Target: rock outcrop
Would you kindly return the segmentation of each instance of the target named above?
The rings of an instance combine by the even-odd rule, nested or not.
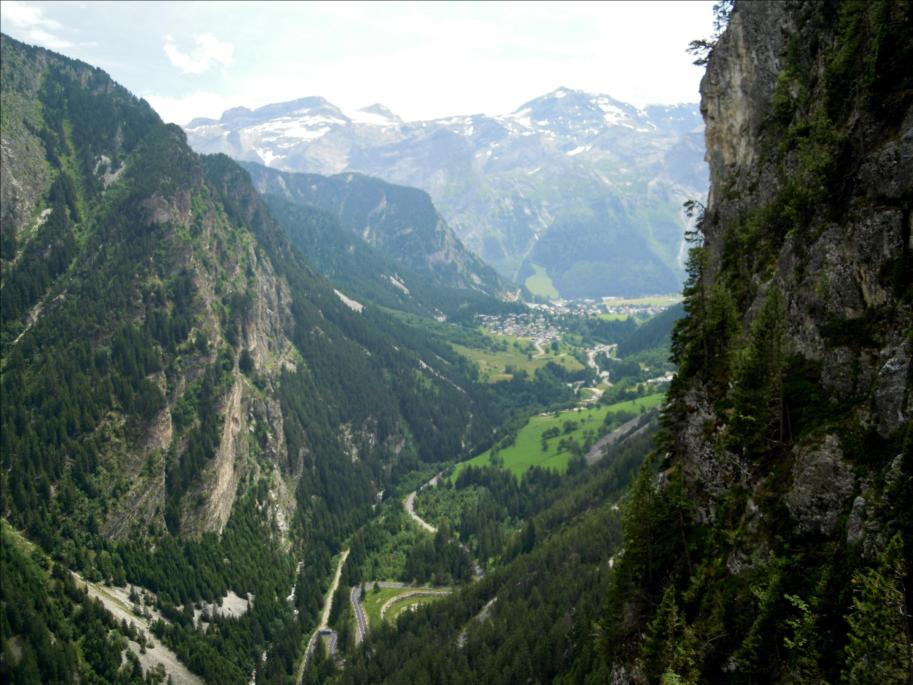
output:
[[[642,682],[671,673],[686,680],[791,682],[834,681],[866,667],[858,655],[896,661],[912,633],[909,614],[887,627],[859,630],[868,613],[896,611],[877,604],[894,600],[859,595],[874,577],[896,597],[910,597],[913,540],[913,381],[910,338],[913,325],[913,74],[907,66],[913,58],[913,7],[908,3],[736,2],[727,27],[712,49],[701,87],[711,188],[700,226],[703,240],[692,254],[685,318],[675,332],[674,352],[681,367],[665,411],[666,435],[660,476],[652,500],[639,506],[677,532],[663,544],[630,538],[621,567],[619,584],[613,610],[613,640],[647,626],[660,602],[679,601],[688,620],[675,629],[652,624],[637,648],[609,647],[620,682]],[[913,674],[906,656],[887,670]],[[662,644],[675,645],[675,652],[662,653]]]

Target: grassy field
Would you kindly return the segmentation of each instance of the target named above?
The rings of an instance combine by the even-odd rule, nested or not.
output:
[[[367,582],[362,602],[369,629],[374,629],[380,625],[380,608],[385,602],[393,597],[409,592],[408,589],[381,588],[378,592],[374,592],[372,584]]]
[[[460,354],[470,359],[478,365],[482,380],[492,383],[512,378],[506,369],[510,366],[515,369],[526,371],[531,377],[536,370],[544,366],[550,361],[554,362],[571,371],[575,371],[583,368],[579,361],[566,352],[560,351],[557,355],[547,349],[541,357],[535,349],[531,353],[526,351],[528,342],[518,338],[522,349],[519,349],[512,344],[513,340],[505,336],[509,343],[507,349],[503,351],[494,351],[476,348],[472,348],[457,344],[453,344],[453,348]]]
[[[619,321],[626,320],[630,315],[623,313],[604,313],[598,315],[598,318],[609,321]]]
[[[367,582],[362,602],[369,630],[377,628],[381,622],[381,610],[388,600],[415,592],[416,588],[382,588],[375,592],[371,583]],[[396,617],[409,606],[426,604],[441,598],[443,595],[418,595],[394,601],[387,607],[383,620],[389,623],[395,621]]]
[[[586,430],[596,434],[607,414],[620,412],[639,413],[641,408],[650,409],[660,404],[664,396],[661,392],[640,398],[603,407],[559,412],[558,417],[553,414],[534,416],[518,433],[515,444],[498,452],[504,467],[519,477],[532,466],[537,466],[565,471],[572,455],[569,450],[558,450],[558,442],[562,439],[572,437],[579,443],[584,443]],[[470,459],[457,465],[451,477],[452,482],[461,470],[469,465],[486,466],[491,463],[490,449]],[[561,434],[549,440],[545,452],[541,447],[541,439],[544,432],[555,427]],[[568,420],[575,422],[577,427],[565,434],[565,424]]]
[[[682,300],[682,296],[678,294],[666,295],[649,296],[634,298],[603,298],[604,305],[613,306],[624,306],[628,305],[632,306],[651,307],[667,307],[676,304]]]
[[[524,284],[529,291],[534,295],[554,299],[559,298],[559,293],[545,269],[537,264],[532,264],[533,274],[526,279]]]
[[[394,623],[404,611],[408,610],[413,607],[417,607],[425,605],[441,599],[441,596],[435,595],[421,595],[406,599],[400,602],[396,602],[387,609],[384,618],[387,622]]]

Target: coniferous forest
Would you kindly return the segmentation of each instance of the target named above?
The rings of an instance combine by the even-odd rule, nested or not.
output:
[[[540,296],[540,273],[513,284],[465,248],[428,193],[364,175],[300,173],[192,150],[187,133],[94,66],[2,34],[2,224],[0,232],[0,563],[0,683],[662,683],[913,683],[913,37],[913,3],[903,0],[754,3],[723,0],[714,6],[715,35],[690,44],[703,73],[700,90],[710,192],[685,204],[687,252],[681,296],[568,301]],[[456,138],[429,133],[428,151],[463,159]],[[388,157],[405,152],[388,127]]]

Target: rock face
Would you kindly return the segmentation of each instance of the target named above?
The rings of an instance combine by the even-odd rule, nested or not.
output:
[[[2,248],[3,482],[0,488],[0,512],[18,525],[49,531],[61,510],[67,510],[68,531],[84,528],[113,541],[174,536],[196,539],[224,532],[240,500],[257,500],[263,527],[288,544],[290,523],[326,495],[327,478],[345,481],[347,493],[333,504],[341,513],[370,506],[381,477],[396,459],[457,454],[485,420],[466,394],[450,398],[449,387],[468,382],[447,358],[453,350],[414,345],[416,333],[367,311],[352,312],[302,258],[276,224],[245,171],[223,155],[201,157],[191,151],[181,128],[164,125],[152,109],[95,68],[2,36]],[[386,194],[361,199],[371,228],[398,213],[406,216],[389,240],[404,239],[430,215],[426,268],[454,267],[460,247],[422,192],[409,190],[425,204],[384,209]],[[462,287],[498,287],[498,276],[476,261],[464,263]],[[356,203],[357,196],[341,194],[341,202]]]
[[[701,87],[711,187],[686,290],[686,316],[675,333],[674,349],[680,368],[665,411],[667,434],[658,501],[675,502],[677,482],[689,504],[680,519],[682,545],[663,562],[651,559],[648,576],[672,579],[650,585],[646,578],[623,587],[633,598],[641,591],[659,605],[662,587],[675,589],[689,617],[689,629],[678,635],[677,645],[697,636],[690,663],[657,657],[655,640],[634,651],[617,650],[625,675],[638,682],[670,669],[680,676],[794,683],[796,677],[834,681],[859,665],[851,654],[826,645],[781,648],[793,638],[786,618],[795,614],[796,596],[806,603],[814,633],[838,645],[866,639],[847,627],[862,576],[875,573],[899,593],[909,595],[913,498],[913,382],[910,333],[913,328],[913,71],[897,66],[913,60],[913,8],[907,3],[774,3],[736,2],[727,28],[713,48]],[[901,576],[884,571],[887,543],[898,536],[904,541]],[[654,611],[631,599],[617,603],[622,616]],[[909,642],[909,625],[896,639]]]
[[[701,110],[705,123],[706,158],[710,168],[710,207],[718,204],[718,193],[734,184],[740,189],[747,187],[745,173],[755,174],[760,170],[754,167],[760,156],[759,135],[770,114],[770,102],[781,68],[782,51],[790,28],[787,8],[781,3],[764,3],[757,7],[734,13],[725,34],[716,48],[701,84]]]
[[[441,286],[475,290],[494,296],[504,293],[508,286],[491,268],[466,249],[437,211],[427,194],[415,188],[393,185],[377,179],[353,173],[327,176],[283,172],[250,163],[244,165],[260,193],[280,196],[294,203],[318,208],[336,217],[341,225],[359,235],[369,245],[376,248],[401,265]]]
[[[897,448],[911,422],[910,327],[911,204],[913,200],[913,118],[908,95],[894,97],[888,94],[902,88],[902,80],[879,84],[879,97],[892,104],[879,109],[859,101],[865,86],[847,80],[848,92],[834,92],[833,60],[849,59],[840,48],[800,47],[812,35],[833,37],[835,20],[809,3],[745,3],[734,10],[728,27],[714,49],[701,87],[711,187],[703,228],[708,261],[702,276],[706,284],[718,283],[731,292],[746,333],[772,289],[781,292],[785,298],[786,347],[794,368],[814,368],[811,380],[828,393],[824,405],[835,413],[831,425],[849,419],[862,434],[876,433],[886,454]],[[812,507],[828,520],[800,524],[831,536],[839,514],[848,513],[854,490],[851,463],[865,457],[858,449],[850,458],[839,446],[847,441],[828,434],[818,448],[793,447],[795,487],[787,499],[790,510],[808,512],[809,497],[822,485],[823,499]],[[754,244],[754,254],[739,253]],[[904,16],[884,20],[902,23]]]
[[[321,98],[305,98],[254,110],[232,109],[218,120],[196,119],[185,127],[192,147],[202,152],[218,152],[283,171],[329,174],[357,172],[425,190],[464,244],[507,278],[522,283],[531,276],[545,273],[564,298],[677,291],[681,282],[684,219],[681,202],[703,196],[707,169],[701,161],[701,121],[695,105],[653,105],[640,109],[606,96],[561,87],[503,115],[456,116],[430,121],[404,122],[379,105],[347,115]]]
[[[786,506],[797,525],[797,530],[801,535],[814,532],[830,537],[835,533],[838,516],[844,511],[847,498],[854,492],[854,476],[852,468],[843,458],[838,439],[832,435],[828,435],[822,444],[807,448],[796,448],[796,459],[793,469],[793,485],[784,498]]]

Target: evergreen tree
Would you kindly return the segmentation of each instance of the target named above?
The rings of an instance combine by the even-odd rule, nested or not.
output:
[[[879,556],[877,566],[853,573],[855,592],[852,609],[847,618],[849,628],[848,643],[845,648],[846,663],[840,681],[853,685],[903,685],[913,681],[913,637],[910,633],[910,613],[906,603],[904,583],[907,571],[903,553],[903,538],[898,532]]]
[[[734,386],[732,393],[734,412],[730,427],[730,446],[747,454],[762,455],[785,440],[784,413],[784,375],[786,367],[786,315],[782,296],[777,288],[773,287],[768,294],[758,314],[752,323],[746,347],[740,351],[735,363]]]

